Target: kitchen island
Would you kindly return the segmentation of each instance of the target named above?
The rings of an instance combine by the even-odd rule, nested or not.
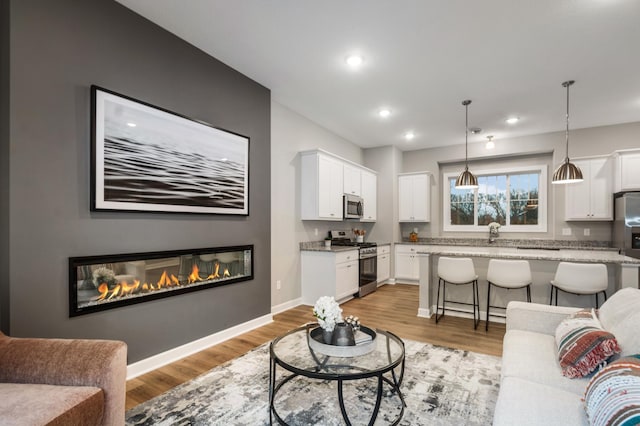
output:
[[[438,256],[469,257],[473,259],[480,288],[480,298],[481,314],[484,319],[486,304],[486,275],[489,259],[519,259],[529,260],[533,277],[531,289],[532,302],[549,304],[550,282],[553,278],[559,262],[603,263],[607,265],[609,279],[608,296],[623,287],[638,288],[640,260],[619,254],[617,250],[597,248],[593,249],[526,247],[477,246],[447,245],[427,245],[420,243],[417,253],[420,258],[419,303],[418,316],[429,317],[434,313],[438,279],[437,274],[437,260]],[[492,305],[506,306],[508,300],[525,300],[523,291],[498,289],[492,292]],[[561,294],[559,305],[592,307],[593,297],[568,294]],[[468,303],[473,299],[467,286],[448,286],[447,298]],[[447,311],[450,315],[471,316],[471,311],[465,305],[448,304],[446,305],[461,312]]]

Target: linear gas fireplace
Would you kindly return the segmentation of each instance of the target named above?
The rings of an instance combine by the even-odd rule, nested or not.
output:
[[[70,317],[89,313],[205,289],[253,279],[253,245],[199,249],[100,256],[74,257],[69,259],[70,293]]]

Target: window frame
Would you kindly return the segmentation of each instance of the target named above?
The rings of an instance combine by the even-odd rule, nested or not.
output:
[[[535,165],[520,167],[508,167],[501,169],[487,169],[473,170],[476,177],[483,176],[508,175],[528,173],[539,173],[538,202],[538,225],[502,225],[499,232],[515,233],[530,232],[547,232],[547,215],[549,198],[548,196],[547,165],[543,164],[537,164]],[[478,190],[474,188],[474,225],[451,225],[451,214],[450,201],[451,197],[450,184],[450,178],[456,179],[460,172],[448,172],[443,174],[443,232],[487,232],[487,227],[484,225],[478,225]]]

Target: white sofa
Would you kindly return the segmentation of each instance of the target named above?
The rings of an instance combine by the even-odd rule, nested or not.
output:
[[[507,310],[507,330],[504,339],[500,391],[495,411],[493,424],[497,426],[508,425],[564,425],[587,425],[588,421],[585,412],[582,399],[590,377],[574,379],[564,377],[561,372],[555,340],[555,329],[566,316],[580,309],[519,302],[509,302]],[[615,336],[622,351],[620,357],[640,353],[640,289],[625,288],[615,293],[600,307],[599,318],[602,326]]]

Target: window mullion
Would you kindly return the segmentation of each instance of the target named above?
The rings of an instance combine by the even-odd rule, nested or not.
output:
[[[510,181],[511,175],[507,173],[506,178],[506,216],[505,220],[506,226],[510,226],[511,212],[511,198]]]

